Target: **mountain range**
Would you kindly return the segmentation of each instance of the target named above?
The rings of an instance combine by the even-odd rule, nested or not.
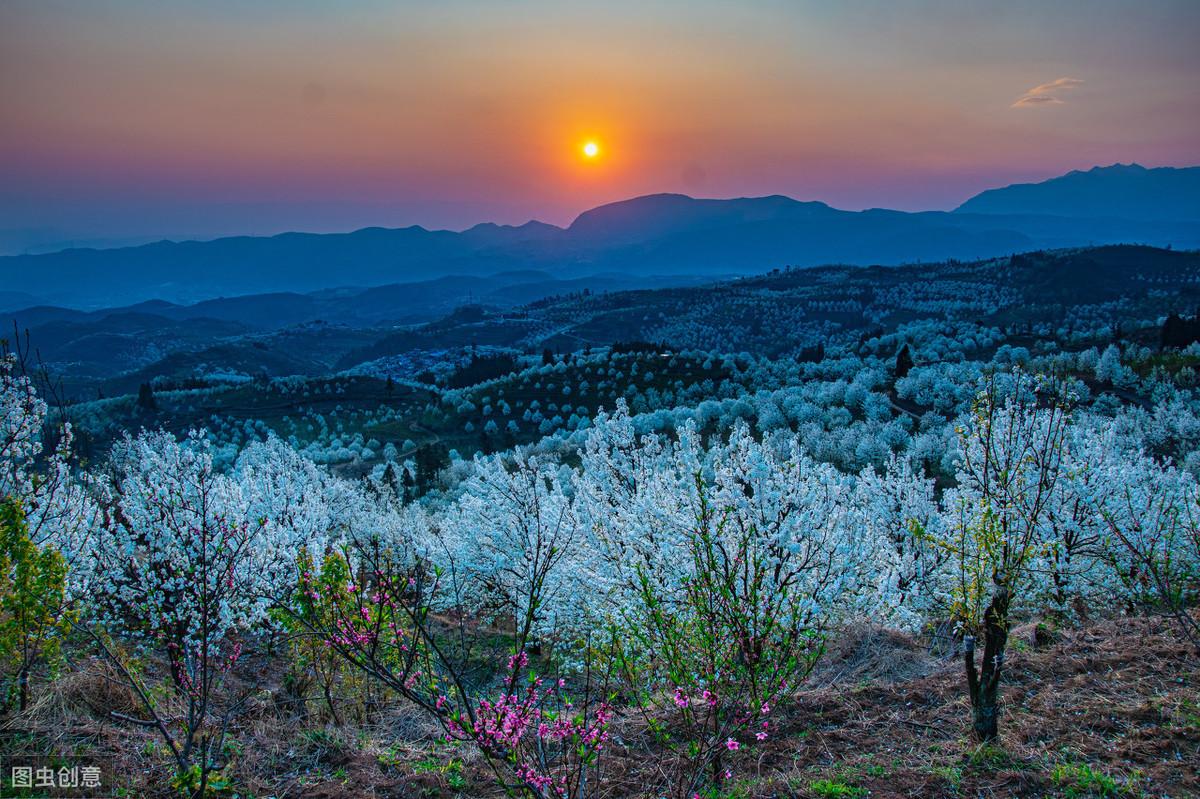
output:
[[[114,249],[81,249],[0,258],[0,308],[20,307],[19,297],[79,308],[121,306],[153,300],[193,303],[219,297],[286,292],[304,293],[345,286],[358,288],[450,279],[461,295],[475,278],[510,273],[543,272],[549,280],[570,281],[606,274],[619,281],[656,276],[716,277],[755,273],[779,267],[829,264],[895,264],[937,260],[980,258],[1036,249],[1129,242],[1184,248],[1200,247],[1200,168],[1154,168],[1117,164],[1040,182],[984,191],[952,212],[847,211],[781,196],[728,199],[697,199],[677,194],[655,194],[606,205],[584,212],[565,229],[534,221],[518,226],[482,224],[460,232],[408,228],[368,228],[344,234],[287,233],[270,237],[230,237],[207,241],[162,242]]]

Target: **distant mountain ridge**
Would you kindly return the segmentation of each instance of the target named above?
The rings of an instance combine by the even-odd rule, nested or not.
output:
[[[437,318],[462,305],[474,303],[502,309],[553,296],[585,291],[615,291],[629,289],[692,285],[701,281],[680,276],[645,276],[641,278],[614,274],[604,274],[563,281],[541,271],[518,271],[483,277],[453,275],[427,281],[362,288],[346,288],[305,293],[279,292],[222,297],[185,305],[157,299],[88,311],[43,304],[0,312],[0,321],[10,328],[13,322],[23,329],[59,324],[89,325],[94,330],[105,331],[111,320],[148,317],[174,322],[202,321],[235,323],[248,330],[269,331],[311,322],[356,326],[411,324]]]
[[[1098,166],[1086,171],[1076,171],[1038,183],[1017,184],[985,191],[968,200],[956,209],[956,213],[1007,214],[1032,214],[1077,217],[1158,220],[1200,220],[1200,167],[1161,167],[1149,169],[1135,163]]]
[[[516,227],[483,223],[461,232],[409,228],[369,228],[342,234],[287,233],[271,237],[231,237],[210,241],[164,242],[110,250],[71,249],[57,253],[0,257],[0,282],[7,291],[28,293],[48,302],[86,308],[127,305],[156,298],[185,303],[238,295],[313,292],[345,285],[364,287],[435,280],[452,276],[478,277],[536,269],[562,281],[600,274],[718,276],[755,273],[783,266],[814,266],[831,263],[882,264],[989,257],[1023,251],[1109,243],[1136,243],[1187,248],[1200,246],[1196,184],[1200,168],[1147,170],[1134,165],[1073,173],[1047,182],[986,191],[951,212],[847,211],[777,195],[734,199],[697,199],[679,194],[656,194],[608,204],[583,212],[566,229],[534,221]],[[1143,212],[1136,216],[1113,214],[1132,203]]]
[[[738,225],[787,220],[808,220],[820,217],[830,217],[842,213],[821,202],[804,202],[780,195],[750,198],[716,199],[699,199],[680,194],[654,194],[608,204],[581,213],[567,229],[569,235],[587,240],[615,245],[628,244],[705,229],[732,227]]]

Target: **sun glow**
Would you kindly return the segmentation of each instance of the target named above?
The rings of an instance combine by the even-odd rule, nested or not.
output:
[[[584,156],[589,159],[594,159],[599,155],[600,151],[599,145],[594,141],[590,140],[583,144],[582,149]]]

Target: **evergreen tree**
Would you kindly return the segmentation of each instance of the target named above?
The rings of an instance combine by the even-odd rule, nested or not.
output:
[[[1195,342],[1200,340],[1200,314],[1191,318],[1182,317],[1178,314],[1173,313],[1165,320],[1161,330],[1161,348],[1184,348]]]
[[[898,352],[895,361],[895,376],[897,380],[906,377],[913,367],[913,362],[908,344],[906,342]]]
[[[402,497],[401,497],[403,504],[408,505],[415,497],[415,492],[416,484],[411,469],[404,468],[401,480],[403,488]]]
[[[157,411],[157,404],[152,387],[148,382],[140,384],[136,405],[139,410],[145,412]]]
[[[449,459],[445,450],[437,445],[426,444],[419,447],[415,454],[417,472],[416,479],[416,485],[419,493],[423,493],[429,490],[436,481],[442,469],[449,464]]]
[[[388,463],[382,475],[382,481],[384,485],[388,487],[394,498],[401,498],[401,490],[393,463]]]

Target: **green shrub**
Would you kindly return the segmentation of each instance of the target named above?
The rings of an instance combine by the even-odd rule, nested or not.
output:
[[[36,663],[43,662],[56,665],[59,659],[61,640],[73,622],[65,604],[66,564],[60,552],[48,546],[40,548],[31,540],[20,503],[11,499],[0,500],[0,661],[3,680],[0,704],[10,705],[15,701],[22,711],[28,704],[30,672]]]

